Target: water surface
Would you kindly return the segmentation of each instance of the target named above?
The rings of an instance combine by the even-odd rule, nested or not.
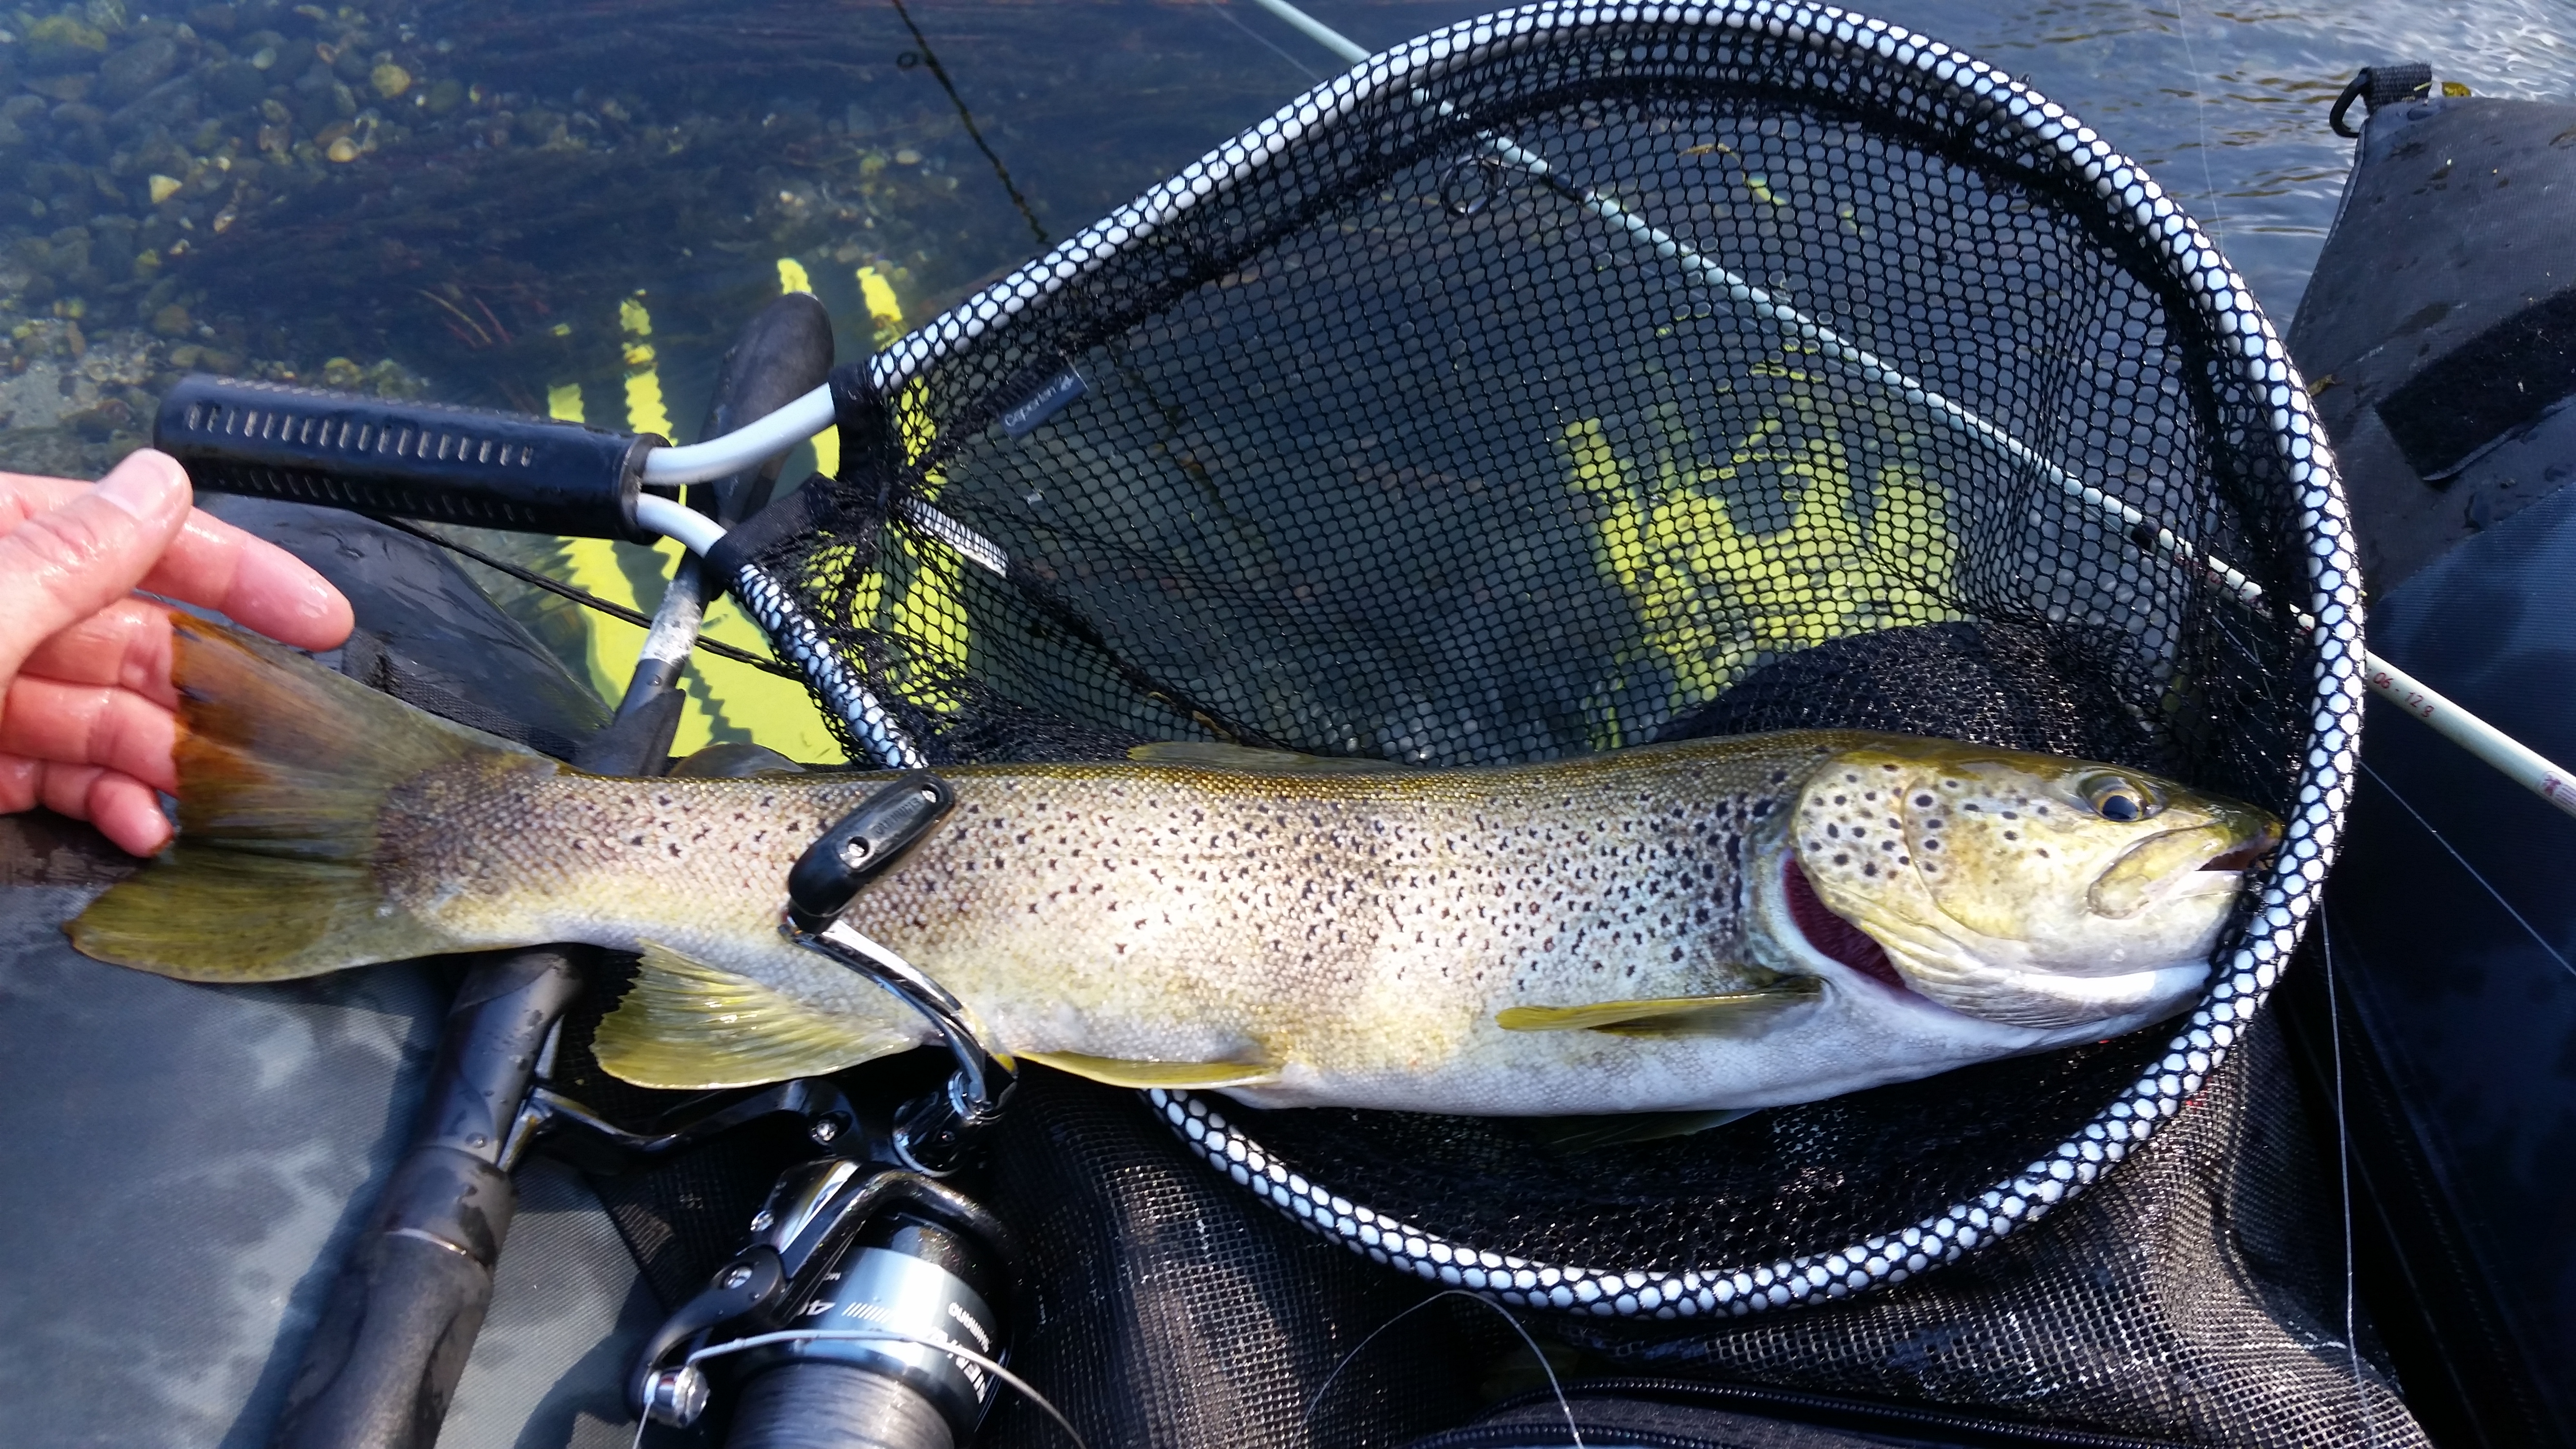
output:
[[[682,0],[556,5],[387,0],[361,7],[90,1],[0,14],[0,367],[0,461],[90,463],[134,441],[156,387],[187,367],[217,366],[542,410],[561,385],[581,385],[594,420],[623,422],[642,305],[668,422],[690,432],[711,353],[794,259],[840,319],[845,352],[874,340],[860,269],[914,322],[1103,213],[1340,67],[1311,41],[1244,0],[726,4]],[[2484,95],[2576,93],[2570,7],[2541,0],[2301,2],[2244,8],[2118,0],[2012,4],[1887,0],[1880,13],[2022,74],[2149,166],[2208,222],[2279,320],[2286,321],[2331,219],[2350,149],[2323,124],[2327,103],[2358,64],[2418,57]],[[1314,14],[1373,48],[1479,12],[1461,0],[1316,0]]]

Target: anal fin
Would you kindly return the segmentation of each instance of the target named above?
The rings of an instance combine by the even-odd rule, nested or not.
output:
[[[754,1085],[835,1071],[915,1045],[916,1038],[881,1022],[826,1013],[740,975],[711,966],[651,943],[642,945],[639,977],[617,1006],[601,1020],[592,1048],[608,1073],[641,1087],[702,1090]]]
[[[1621,1000],[1562,1007],[1512,1007],[1497,1014],[1497,1024],[1507,1031],[1589,1030],[1624,1036],[1673,1037],[1727,1035],[1757,1028],[1780,1009],[1818,999],[1823,983],[1815,977],[1798,976],[1736,992],[1683,997]]]
[[[1281,1072],[1277,1064],[1266,1062],[1165,1062],[1119,1059],[1060,1052],[1020,1052],[1017,1059],[1037,1063],[1107,1085],[1139,1089],[1162,1088],[1193,1090],[1256,1085],[1275,1080]]]

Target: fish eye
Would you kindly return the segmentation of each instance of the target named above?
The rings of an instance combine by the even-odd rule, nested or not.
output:
[[[2100,774],[2088,778],[2081,784],[2081,794],[2086,804],[2101,818],[2122,823],[2129,823],[2144,819],[2156,813],[2161,804],[2148,789],[2124,777],[2108,774]]]

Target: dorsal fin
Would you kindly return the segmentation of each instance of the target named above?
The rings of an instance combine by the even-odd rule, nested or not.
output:
[[[652,943],[643,943],[639,975],[629,991],[601,1021],[592,1047],[604,1070],[635,1085],[669,1089],[704,1090],[753,1085],[831,1072],[914,1045],[918,1038],[885,1022],[825,1013],[742,976],[703,963]]]
[[[1328,757],[1226,744],[1193,742],[1156,742],[1132,747],[1127,757],[1139,762],[1268,774],[1373,774],[1405,772],[1413,768],[1381,759]]]
[[[1777,1010],[1818,999],[1823,985],[1817,977],[1798,976],[1734,992],[1686,997],[1619,1000],[1563,1007],[1511,1007],[1497,1014],[1497,1025],[1512,1031],[1590,1030],[1625,1036],[1692,1036],[1729,1034],[1758,1026]]]

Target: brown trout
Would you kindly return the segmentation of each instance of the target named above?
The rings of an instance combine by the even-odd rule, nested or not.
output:
[[[1690,742],[1533,766],[1427,771],[1175,746],[1179,762],[954,767],[955,809],[933,834],[859,895],[844,920],[949,988],[991,1049],[1118,1084],[1216,1088],[1258,1105],[1341,1105],[1485,1115],[1695,1111],[1799,1102],[2130,1030],[2176,1012],[2195,995],[2243,874],[2280,836],[2268,814],[2127,769],[1943,741],[1850,732],[1798,732]],[[723,779],[597,777],[419,712],[301,659],[180,619],[174,666],[183,700],[177,843],[67,928],[88,955],[194,981],[271,981],[442,951],[579,941],[642,954],[640,978],[597,1033],[602,1065],[643,1085],[714,1088],[833,1070],[928,1040],[927,1028],[872,982],[782,939],[783,880],[802,849],[885,781],[864,773]]]

